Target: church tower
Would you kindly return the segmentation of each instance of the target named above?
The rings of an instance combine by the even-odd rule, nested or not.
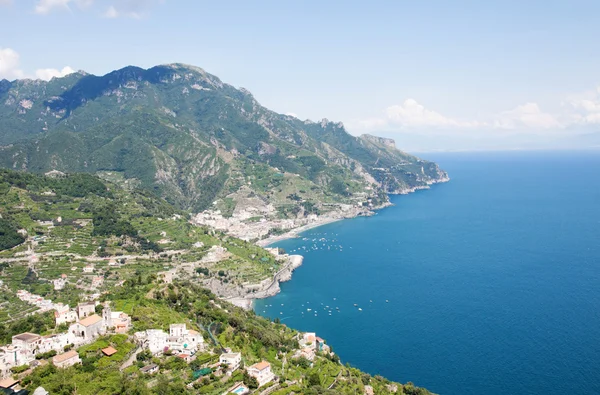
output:
[[[112,314],[111,309],[109,303],[106,303],[103,310],[103,322],[104,326],[106,329],[111,328],[113,327],[112,322]]]

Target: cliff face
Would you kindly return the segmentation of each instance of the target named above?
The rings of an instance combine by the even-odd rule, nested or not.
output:
[[[59,171],[68,172],[112,173],[128,184],[145,187],[182,208],[200,211],[238,191],[243,186],[251,189],[254,195],[279,207],[307,202],[317,206],[326,200],[356,203],[381,196],[384,192],[423,187],[442,178],[444,173],[433,163],[421,160],[396,149],[393,140],[369,136],[355,137],[347,133],[342,123],[325,120],[314,122],[276,113],[265,108],[245,89],[237,89],[199,68],[180,64],[171,64],[145,69],[131,66],[100,76],[80,72],[46,82],[37,80],[0,81],[0,166],[37,172]]]

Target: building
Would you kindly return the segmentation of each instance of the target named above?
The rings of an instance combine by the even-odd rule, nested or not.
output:
[[[270,382],[274,379],[274,375],[271,370],[271,364],[265,361],[260,362],[255,364],[251,366],[246,369],[249,375],[257,379],[260,387]]]
[[[150,365],[145,366],[140,369],[140,372],[144,374],[152,374],[157,373],[159,369],[158,365],[154,364],[150,364]]]
[[[77,315],[80,320],[95,313],[96,304],[93,302],[85,302],[83,303],[79,303],[76,310],[77,311]]]
[[[57,326],[62,324],[69,323],[77,321],[77,313],[73,310],[70,309],[69,305],[64,305],[59,303],[55,305],[55,314],[54,312],[56,324]]]
[[[53,364],[58,368],[66,368],[82,362],[76,350],[70,350],[70,351],[54,356],[52,360]]]
[[[90,274],[94,272],[94,266],[90,264],[91,265],[88,265],[84,266],[83,271],[85,273]]]
[[[69,332],[73,334],[78,338],[85,341],[93,339],[98,336],[104,334],[105,332],[104,320],[99,315],[93,314],[89,316],[72,325],[69,329]]]
[[[21,333],[23,334],[16,335],[12,337],[12,345],[16,347],[20,347],[24,351],[29,354],[35,355],[39,350],[40,346],[42,342],[42,338],[40,335],[31,333]]]
[[[151,329],[141,332],[136,332],[134,335],[135,341],[143,347],[148,349],[152,354],[156,355],[164,352],[167,347],[167,342],[168,334],[162,330],[156,329]]]
[[[3,378],[11,374],[10,369],[14,367],[29,364],[34,358],[33,354],[27,353],[20,347],[10,345],[4,347],[0,349],[0,372]]]
[[[331,352],[331,348],[325,342],[325,340],[319,337],[316,337],[315,341],[315,346],[316,350],[322,352],[329,353]]]
[[[196,331],[187,329],[185,324],[171,324],[168,333],[158,329],[151,329],[141,332],[134,333],[134,337],[141,346],[150,350],[152,354],[160,354],[168,350],[178,354],[183,353],[192,356],[199,350],[204,349],[204,338]]]
[[[104,282],[104,277],[100,276],[94,276],[92,280],[91,288],[97,288],[102,286]]]
[[[181,353],[177,355],[177,357],[183,360],[187,363],[189,363],[194,359],[195,359],[191,354],[185,353]]]
[[[113,330],[117,333],[126,333],[131,327],[131,318],[126,313],[120,312],[113,312],[108,304],[106,304],[103,310],[103,319],[105,328]]]
[[[66,280],[65,278],[60,278],[53,280],[54,291],[55,290],[60,290],[64,289],[65,286],[67,281]]]
[[[104,355],[109,357],[117,353],[118,351],[118,350],[111,346],[104,348],[101,350]]]
[[[44,353],[52,351],[61,352],[69,343],[69,333],[60,333],[58,334],[54,334],[43,336],[42,341],[39,348],[39,353]]]
[[[227,365],[227,374],[230,375],[236,370],[238,369],[241,363],[241,353],[225,353],[220,355],[219,359],[219,363],[222,364]]]

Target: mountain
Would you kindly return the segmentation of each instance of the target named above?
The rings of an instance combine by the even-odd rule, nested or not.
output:
[[[348,134],[341,123],[304,121],[266,109],[244,88],[237,89],[199,68],[180,64],[169,64],[146,69],[131,66],[100,76],[79,72],[47,82],[39,80],[0,81],[0,167],[43,173],[51,171],[96,173],[129,186],[146,188],[183,209],[201,211],[241,191],[278,207],[305,202],[323,210],[333,203],[362,204],[370,199],[387,200],[385,193],[400,193],[446,179],[447,175],[436,164],[422,160],[398,150],[392,140],[368,136],[356,137]],[[235,208],[237,200],[230,197],[226,204]],[[292,215],[307,215],[294,209]]]

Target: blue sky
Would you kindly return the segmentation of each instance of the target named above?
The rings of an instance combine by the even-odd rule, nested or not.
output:
[[[413,149],[469,149],[543,147],[581,134],[597,132],[600,121],[600,1],[564,1],[301,1],[107,0],[0,0],[0,78],[42,77],[46,79],[75,69],[100,74],[131,64],[145,67],[177,61],[200,66],[229,83],[249,89],[262,104],[278,112],[295,114],[302,119],[327,119],[344,122],[351,133],[376,132],[404,141]]]

